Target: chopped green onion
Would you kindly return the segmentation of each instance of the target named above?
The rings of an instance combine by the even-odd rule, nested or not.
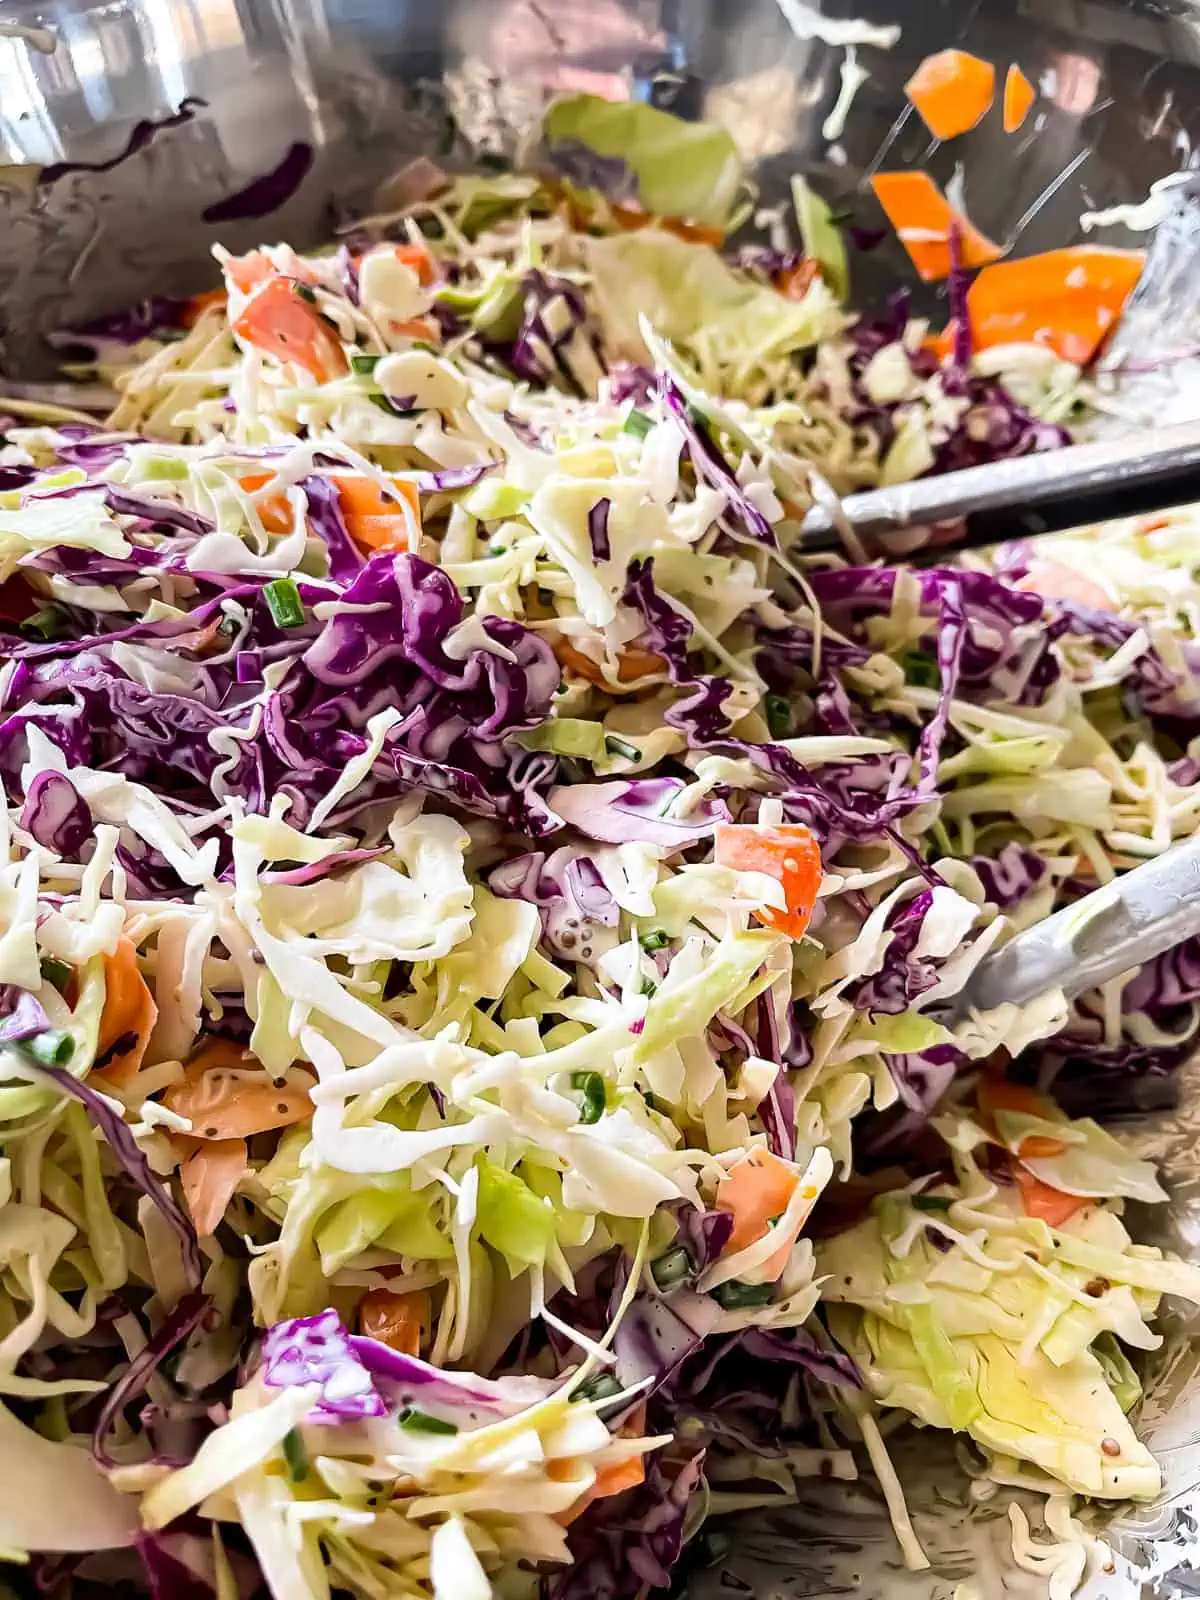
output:
[[[75,1050],[75,1040],[71,1034],[62,1029],[47,1029],[20,1043],[20,1048],[35,1061],[44,1066],[62,1067],[69,1062]]]
[[[674,1247],[651,1262],[651,1272],[658,1289],[665,1291],[681,1283],[693,1275],[693,1264],[687,1251],[681,1247]]]
[[[719,1285],[712,1290],[713,1297],[724,1310],[736,1310],[760,1307],[770,1302],[774,1296],[775,1284],[753,1285],[734,1280]]]
[[[301,1483],[309,1476],[310,1464],[302,1437],[297,1429],[293,1427],[282,1439],[282,1448],[289,1475],[294,1482]]]
[[[638,409],[634,408],[629,411],[625,419],[622,431],[643,439],[651,431],[654,425],[652,419]]]
[[[917,651],[906,651],[900,659],[907,681],[916,686],[926,688],[936,688],[940,685],[941,675],[937,661],[931,655]]]
[[[586,1125],[598,1123],[606,1108],[607,1098],[605,1082],[601,1075],[594,1071],[579,1071],[571,1074],[570,1087],[583,1095],[583,1104],[581,1112],[581,1122]]]
[[[60,607],[52,605],[43,608],[24,620],[19,627],[19,631],[26,636],[45,641],[50,641],[61,636],[66,619]]]
[[[314,289],[310,285],[297,282],[294,282],[294,289],[297,294],[306,301],[311,304],[316,304],[316,294]]]
[[[456,1434],[459,1430],[456,1424],[445,1419],[437,1417],[412,1407],[406,1407],[400,1411],[397,1419],[401,1427],[409,1431],[448,1436]]]
[[[629,761],[636,762],[641,760],[641,753],[639,749],[626,741],[611,735],[605,735],[605,748],[608,754],[616,756]]]
[[[911,1197],[913,1207],[919,1211],[927,1213],[943,1214],[948,1211],[950,1203],[949,1199],[930,1195],[918,1194]]]
[[[60,992],[65,989],[73,974],[73,969],[66,963],[54,957],[45,957],[41,959],[40,967],[42,978]]]
[[[651,997],[656,993],[658,985],[655,981],[647,977],[643,978],[640,989],[640,993],[645,996]]]
[[[790,731],[792,722],[792,714],[791,707],[785,697],[777,694],[767,694],[764,704],[765,716],[771,738],[786,737]]]
[[[571,1394],[571,1400],[577,1402],[586,1401],[597,1404],[616,1397],[623,1392],[623,1386],[615,1377],[608,1373],[599,1373],[578,1386]]]
[[[290,628],[302,625],[306,619],[305,609],[295,582],[291,577],[274,580],[265,586],[264,593],[273,621],[281,628]]]
[[[363,354],[355,354],[350,357],[352,370],[356,374],[369,376],[373,374],[376,366],[381,358],[377,355]]]
[[[648,953],[652,953],[666,946],[669,941],[666,932],[662,930],[655,930],[642,936],[639,941],[642,949]]]

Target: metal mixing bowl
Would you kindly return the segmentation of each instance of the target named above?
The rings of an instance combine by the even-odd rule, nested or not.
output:
[[[355,214],[388,201],[389,179],[418,152],[455,165],[513,155],[534,134],[545,99],[564,88],[640,98],[730,127],[769,200],[800,169],[865,225],[880,221],[865,180],[883,166],[925,166],[945,185],[960,161],[972,219],[1022,254],[1077,239],[1080,213],[1143,199],[1151,182],[1189,162],[1200,119],[1200,5],[1178,0],[890,0],[825,4],[826,18],[900,26],[893,48],[862,47],[858,60],[869,71],[839,136],[826,123],[838,97],[844,50],[796,34],[797,0],[58,0],[1,0],[0,22],[0,367],[18,377],[48,370],[42,335],[154,295],[192,291],[216,278],[209,247],[218,240],[237,251],[269,238],[310,245]],[[1000,1500],[974,1517],[951,1451],[916,1435],[906,1450],[906,1480],[924,1482],[921,1537],[940,1554],[935,1577],[902,1575],[877,1497],[860,1485],[823,1485],[802,1506],[736,1518],[730,1550],[691,1578],[694,1597],[874,1595],[990,1599],[1010,1594]],[[1179,1329],[1142,1422],[1165,1465],[1168,1487],[1162,1503],[1116,1523],[1116,1573],[1100,1575],[1089,1593],[1112,1600],[1196,1594],[1200,1548],[1200,1383]],[[1004,135],[996,111],[950,147],[936,147],[904,99],[903,84],[923,56],[958,43],[1004,67],[1015,60],[1042,91],[1036,114],[1017,134]],[[1142,1131],[1180,1185],[1165,1228],[1186,1253],[1200,1249],[1196,1109]],[[856,263],[856,297],[868,303],[910,277],[904,253],[891,237]],[[1171,321],[1178,324],[1200,299],[1188,272]],[[1099,236],[1118,245],[1138,241],[1118,228]]]
[[[372,201],[406,157],[420,150],[458,161],[513,151],[536,124],[545,97],[566,87],[637,96],[730,126],[768,193],[801,168],[869,221],[877,215],[862,180],[881,165],[925,164],[944,182],[961,160],[973,219],[986,233],[1032,251],[1075,237],[1081,211],[1144,197],[1149,184],[1189,156],[1200,52],[1200,9],[1182,0],[874,0],[855,8],[826,0],[827,14],[901,28],[894,48],[859,51],[870,76],[857,93],[843,138],[830,141],[821,131],[838,93],[843,50],[796,36],[777,0],[63,0],[54,5],[4,0],[0,10],[0,356],[11,373],[36,363],[39,334],[154,294],[191,290],[212,279],[211,243],[243,249],[269,235],[308,244]],[[996,112],[966,137],[938,150],[904,100],[903,83],[926,52],[959,42],[1003,67],[1014,59],[1044,92],[1036,114],[1017,135],[1004,135]],[[871,299],[907,275],[907,261],[891,239],[863,264],[857,291]]]

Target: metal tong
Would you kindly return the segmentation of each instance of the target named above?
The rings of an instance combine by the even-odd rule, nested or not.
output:
[[[949,1001],[949,1020],[961,1020],[974,1011],[987,1011],[1007,1002],[1023,1005],[1057,988],[1070,998],[1135,968],[1200,933],[1200,840],[1200,836],[1176,845],[1023,932],[981,961],[962,990]]]
[[[993,544],[1128,516],[1142,515],[1200,500],[1200,421],[1191,420],[1159,429],[1001,461],[846,497],[837,511],[817,505],[808,512],[802,526],[800,548],[814,552],[845,549],[845,528],[853,531],[869,557],[914,559],[925,550],[946,550]]]

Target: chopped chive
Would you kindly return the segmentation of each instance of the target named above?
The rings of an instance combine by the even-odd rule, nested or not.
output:
[[[586,1125],[597,1123],[606,1109],[607,1097],[605,1084],[601,1075],[594,1071],[582,1071],[571,1074],[570,1087],[583,1095],[583,1103],[581,1111],[581,1122]]]
[[[291,577],[274,580],[265,586],[264,593],[273,621],[281,628],[290,628],[302,625],[306,619],[305,609],[295,582]]]
[[[724,1310],[736,1310],[760,1307],[770,1302],[773,1296],[775,1286],[771,1284],[753,1285],[734,1280],[716,1286],[712,1291],[713,1297]]]
[[[652,429],[654,425],[652,420],[647,415],[636,408],[632,408],[628,413],[623,424],[623,431],[643,439]]]
[[[765,716],[770,734],[772,738],[786,737],[791,728],[792,717],[791,708],[788,702],[783,696],[776,694],[767,694],[764,703]]]
[[[653,953],[665,947],[668,942],[668,937],[664,930],[655,930],[642,936],[639,941],[642,949],[648,953]]]
[[[40,968],[42,977],[61,993],[70,981],[74,970],[66,963],[54,957],[45,957],[41,959]]]
[[[361,354],[355,354],[350,357],[353,372],[360,375],[372,375],[381,357],[377,355]]]
[[[294,1428],[283,1436],[282,1447],[289,1475],[294,1482],[301,1483],[308,1477],[310,1466],[309,1461],[303,1440],[298,1430]]]
[[[578,1386],[572,1393],[571,1400],[577,1402],[588,1402],[598,1404],[620,1395],[623,1391],[621,1383],[609,1373],[599,1373]]]
[[[692,1276],[694,1268],[688,1252],[683,1247],[676,1247],[669,1250],[651,1262],[651,1272],[658,1289],[665,1291],[681,1283]]]
[[[51,605],[43,608],[24,620],[19,626],[19,631],[28,637],[48,641],[58,638],[62,633],[65,621],[65,616],[59,607]]]
[[[607,753],[634,762],[641,760],[641,753],[638,748],[623,740],[614,736],[605,735],[605,748]]]
[[[75,1042],[71,1034],[62,1029],[47,1029],[22,1042],[20,1048],[35,1061],[42,1065],[58,1067],[65,1066],[74,1054]]]
[[[397,1419],[401,1427],[409,1431],[448,1436],[456,1434],[459,1430],[456,1424],[445,1419],[437,1417],[412,1407],[406,1407],[400,1411]]]
[[[927,688],[939,688],[941,678],[940,670],[937,662],[932,656],[920,651],[906,651],[901,658],[901,664],[907,681],[916,686]]]

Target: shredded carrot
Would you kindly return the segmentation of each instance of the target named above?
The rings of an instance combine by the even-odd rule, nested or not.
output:
[[[923,171],[877,173],[870,181],[879,202],[922,279],[932,281],[948,276],[953,265],[951,253],[951,227],[957,227],[962,263],[965,267],[978,267],[999,259],[1004,251],[952,208],[939,186]]]
[[[304,368],[316,382],[326,382],[348,371],[346,354],[336,333],[304,296],[297,282],[275,275],[258,286],[232,324],[234,334],[282,362],[293,362]]]
[[[404,551],[410,549],[409,523],[397,501],[387,495],[376,481],[368,477],[338,474],[331,479],[337,487],[341,512],[351,538],[360,548],[376,551]],[[408,506],[419,534],[421,518],[419,497],[415,485],[405,480],[392,480],[399,495]]]
[[[1045,1222],[1051,1227],[1061,1227],[1081,1210],[1091,1203],[1087,1198],[1060,1191],[1034,1177],[1026,1168],[1016,1165],[1015,1174],[1026,1215]]]
[[[227,282],[243,294],[249,294],[253,289],[277,275],[277,270],[267,255],[261,251],[253,251],[243,256],[227,258],[223,264],[223,272]]]
[[[725,231],[717,226],[694,223],[683,219],[656,217],[635,203],[629,202],[615,203],[611,208],[613,219],[622,231],[636,231],[653,224],[687,242],[703,244],[715,249],[721,248],[725,241]]]
[[[242,1138],[228,1138],[198,1144],[180,1167],[180,1179],[185,1201],[200,1238],[213,1234],[224,1216],[238,1184],[249,1170],[246,1141]]]
[[[981,1077],[977,1091],[977,1102],[983,1120],[990,1132],[995,1132],[995,1114],[999,1111],[1009,1111],[1038,1117],[1050,1121],[1058,1120],[1057,1108],[1050,1099],[1025,1086],[1016,1084],[997,1074],[988,1073]],[[1067,1147],[1062,1141],[1046,1135],[1031,1135],[1020,1141],[1019,1158],[1048,1158],[1062,1154]]]
[[[400,262],[410,268],[417,276],[421,284],[427,286],[433,282],[436,276],[433,260],[428,250],[422,245],[410,244],[406,245],[398,244],[394,246],[394,254]]]
[[[1023,576],[1014,583],[1015,588],[1054,599],[1070,600],[1095,609],[1111,612],[1117,609],[1109,593],[1077,568],[1058,561],[1035,559]]]
[[[822,878],[820,849],[811,831],[803,824],[780,824],[773,826],[722,824],[717,827],[714,840],[716,864],[736,870],[761,873],[778,880],[783,887],[786,903],[785,911],[773,906],[763,906],[754,913],[763,925],[797,939],[802,937],[810,919]]]
[[[774,287],[788,300],[803,300],[814,282],[820,275],[820,266],[812,257],[807,257],[798,263],[777,273],[774,278]]]
[[[925,58],[904,86],[907,97],[922,118],[931,133],[939,140],[951,139],[975,127],[983,118],[994,100],[995,70],[992,64],[960,49],[946,49]]]
[[[208,1141],[244,1138],[307,1120],[314,1110],[307,1089],[273,1084],[265,1075],[253,1079],[239,1075],[255,1071],[257,1061],[226,1041],[218,1041],[202,1049],[187,1066],[183,1080],[169,1088],[162,1097],[164,1106],[191,1121],[191,1137]]]
[[[223,287],[203,292],[193,296],[187,301],[180,317],[180,325],[187,329],[192,328],[206,311],[212,308],[224,308],[227,304],[227,292]]]
[[[404,320],[388,319],[389,332],[394,337],[403,337],[424,343],[435,344],[440,342],[441,338],[439,327],[433,319],[426,317],[418,317]]]
[[[428,1293],[422,1290],[399,1292],[384,1288],[367,1291],[359,1305],[359,1325],[361,1333],[407,1355],[419,1356],[423,1328],[430,1322],[430,1301]]]
[[[622,649],[617,659],[617,677],[620,684],[634,683],[648,676],[664,672],[667,664],[662,656],[634,645]],[[604,678],[600,665],[593,658],[578,650],[566,639],[559,637],[553,643],[554,654],[562,666],[567,667],[590,683],[612,690],[613,686]]]
[[[1113,329],[1141,273],[1144,253],[1091,246],[1075,246],[987,266],[971,285],[967,297],[973,347],[977,351],[1000,345],[1031,342],[1049,347],[1066,360],[1086,366]]]
[[[135,948],[127,938],[122,938],[113,954],[105,956],[105,999],[100,1022],[96,1053],[97,1059],[105,1062],[99,1074],[114,1083],[127,1083],[139,1070],[158,1012],[154,999],[140,971]]]
[[[1003,97],[1003,126],[1006,133],[1015,132],[1022,126],[1035,101],[1036,93],[1032,85],[1019,66],[1014,63],[1007,68]]]
[[[593,1484],[569,1507],[554,1517],[561,1526],[569,1526],[596,1500],[613,1496],[640,1485],[645,1481],[644,1456],[637,1455],[615,1464],[598,1468]],[[643,1401],[625,1417],[618,1430],[619,1437],[633,1438],[644,1435],[646,1426],[646,1407]],[[547,1476],[553,1481],[569,1481],[579,1471],[576,1459],[552,1460],[547,1463]]]
[[[793,1167],[765,1149],[755,1148],[739,1161],[718,1183],[715,1202],[716,1210],[733,1214],[734,1226],[723,1254],[733,1255],[765,1236],[774,1219],[786,1210],[801,1179]],[[788,1240],[759,1268],[763,1281],[776,1281],[786,1266],[794,1240]]]
[[[292,530],[292,512],[286,494],[280,493],[257,502],[256,507],[260,519],[267,532],[282,534]],[[276,475],[272,473],[254,473],[240,478],[240,487],[251,495],[266,485]]]

